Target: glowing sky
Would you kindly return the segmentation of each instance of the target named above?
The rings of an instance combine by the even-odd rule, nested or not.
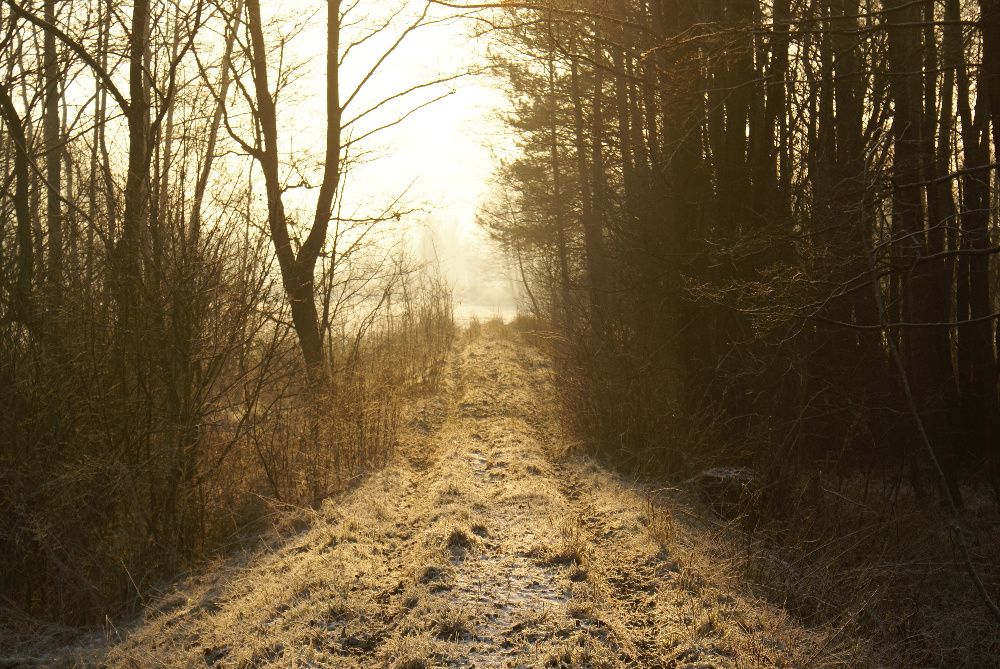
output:
[[[419,93],[366,119],[363,126],[351,130],[356,134],[389,121],[420,103],[452,90],[453,94],[413,114],[401,124],[382,132],[362,146],[377,153],[377,159],[350,169],[345,192],[345,213],[375,211],[406,190],[405,208],[417,209],[401,227],[411,249],[426,261],[436,256],[454,288],[458,315],[473,311],[483,315],[498,311],[509,313],[515,303],[514,288],[503,257],[475,222],[478,205],[489,194],[490,180],[498,155],[512,149],[497,115],[508,106],[505,97],[486,75],[475,75]],[[438,23],[415,30],[383,65],[352,106],[355,113],[396,92],[482,63],[486,42],[471,38],[471,24],[462,20]],[[290,42],[288,50],[298,60],[309,61],[300,80],[289,90],[297,112],[290,118],[279,109],[279,129],[290,148],[301,152],[311,142],[318,157],[322,147],[322,122],[325,117],[323,89],[325,38],[325,10],[316,12],[305,29]],[[346,97],[398,33],[391,29],[352,52],[341,68],[341,95]],[[406,1],[406,9],[395,30],[424,5],[418,0],[381,1],[361,0],[356,11],[348,16],[348,23],[370,15],[359,27],[345,30],[344,42],[348,42]],[[297,4],[293,16],[307,16],[307,4],[321,10],[323,2]],[[448,15],[439,8],[431,15],[436,18]],[[344,117],[353,116],[349,107]]]

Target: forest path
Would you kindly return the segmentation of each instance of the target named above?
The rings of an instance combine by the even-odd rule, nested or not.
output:
[[[649,494],[581,456],[570,456],[570,438],[562,426],[549,361],[507,329],[486,328],[482,336],[457,344],[438,393],[415,410],[395,460],[342,498],[323,504],[306,530],[293,535],[279,547],[192,580],[150,609],[145,620],[101,658],[108,666],[323,667],[701,667],[806,666],[819,639],[793,625],[785,615],[713,581],[710,560],[681,538],[670,512],[650,502]]]

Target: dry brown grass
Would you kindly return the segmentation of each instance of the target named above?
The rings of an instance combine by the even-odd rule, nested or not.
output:
[[[584,528],[578,519],[566,518],[561,523],[556,530],[552,539],[533,548],[529,553],[551,565],[585,567],[588,541]]]
[[[798,623],[819,631],[826,638],[807,656],[811,665],[844,666],[924,666],[981,667],[993,664],[1000,646],[995,629],[978,602],[956,557],[937,531],[935,519],[915,514],[903,519],[892,513],[875,522],[831,501],[812,529],[820,538],[812,540],[771,534],[759,526],[751,539],[741,521],[723,522],[697,497],[675,489],[669,496],[660,494],[650,510],[649,535],[668,552],[676,567],[678,586],[692,594],[711,599],[719,588],[745,593],[747,597],[783,607]],[[764,652],[759,643],[750,642],[742,651],[741,657],[752,657]],[[657,519],[667,513],[673,517],[668,534],[657,528]],[[778,635],[774,640],[786,649],[795,641]],[[990,574],[988,557],[979,565]],[[716,621],[704,621],[706,628],[717,627]],[[996,551],[982,543],[979,551]]]
[[[532,341],[555,354],[556,386],[573,434],[583,435],[579,445],[615,467],[672,482],[675,488],[660,490],[648,500],[646,532],[678,564],[677,585],[693,594],[704,594],[713,580],[786,610],[801,624],[831,636],[814,662],[863,666],[992,666],[1000,654],[1000,628],[990,619],[945,529],[943,515],[932,500],[918,501],[901,473],[890,469],[867,481],[848,467],[831,463],[829,473],[821,474],[804,465],[801,479],[786,475],[767,483],[730,519],[721,518],[701,500],[694,484],[684,479],[711,465],[721,446],[706,441],[716,433],[693,434],[691,443],[677,442],[680,422],[667,394],[652,393],[652,380],[632,370],[599,369],[555,340],[529,335]],[[964,489],[969,508],[962,519],[978,570],[995,596],[1000,596],[1000,512],[988,490]]]
[[[294,512],[269,544],[191,578],[148,609],[145,620],[124,631],[107,656],[93,656],[111,668],[158,666],[240,666],[436,667],[462,661],[487,666],[609,667],[659,666],[758,669],[777,667],[860,667],[893,664],[855,628],[821,621],[806,625],[746,580],[745,546],[734,540],[739,528],[720,525],[705,506],[680,491],[658,491],[627,481],[580,454],[556,457],[567,434],[557,422],[539,422],[541,398],[550,397],[549,373],[532,351],[518,350],[513,340],[485,335],[461,350],[441,380],[448,399],[440,426],[429,432],[413,424],[387,467],[313,510]],[[524,395],[503,411],[467,412],[463,405],[509,403],[518,392]]]
[[[412,398],[425,397],[439,386],[441,368],[454,336],[447,294],[433,294],[395,303],[392,314],[358,332],[329,333],[333,365],[329,386],[321,392],[305,391],[291,338],[270,350],[249,347],[242,363],[251,369],[225,368],[218,383],[228,390],[212,395],[191,444],[191,478],[171,477],[167,456],[174,452],[175,431],[163,429],[128,447],[134,451],[121,461],[105,440],[100,457],[95,440],[111,432],[88,432],[93,420],[105,421],[109,430],[117,430],[115,415],[62,416],[80,428],[73,458],[49,464],[50,472],[27,461],[1,475],[2,498],[25,513],[5,514],[0,523],[0,542],[7,548],[0,560],[3,605],[29,612],[20,616],[9,610],[10,619],[31,620],[34,630],[54,619],[92,622],[97,611],[113,619],[158,595],[180,570],[189,570],[219,554],[249,546],[270,533],[293,535],[314,521],[311,508],[355,484],[362,474],[385,463],[398,444],[403,426],[412,420]],[[40,475],[53,491],[44,505],[34,505],[27,484]],[[0,629],[0,647],[18,634],[18,622]],[[60,410],[77,410],[87,406],[68,400]],[[351,540],[364,529],[358,525],[340,540]]]
[[[394,669],[427,669],[435,665],[435,658],[439,655],[438,644],[437,640],[429,633],[421,633],[416,635],[400,637],[391,641],[383,650],[381,654],[384,666]]]
[[[467,337],[472,340],[478,339],[482,334],[482,324],[477,316],[472,316],[468,321],[464,329],[464,332]]]

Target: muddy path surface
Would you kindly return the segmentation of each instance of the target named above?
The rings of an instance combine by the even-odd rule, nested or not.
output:
[[[555,398],[549,360],[505,329],[457,344],[438,393],[413,412],[406,437],[393,461],[342,498],[326,502],[306,527],[276,547],[191,580],[151,607],[142,622],[127,632],[112,630],[98,661],[108,666],[311,667],[702,667],[814,666],[825,645],[824,635],[800,629],[779,611],[743,595],[721,578],[669,510],[658,506],[643,487],[629,484],[575,451]]]

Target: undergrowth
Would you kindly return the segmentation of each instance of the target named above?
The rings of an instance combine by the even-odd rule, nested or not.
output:
[[[617,469],[650,481],[651,487],[668,491],[651,501],[652,535],[665,547],[677,536],[677,518],[670,505],[680,504],[697,518],[696,525],[711,535],[704,548],[713,551],[713,568],[753,594],[781,606],[807,626],[826,626],[836,630],[841,641],[854,638],[871,650],[871,666],[926,666],[981,667],[994,665],[1000,653],[1000,630],[977,595],[937,503],[913,489],[903,472],[892,468],[873,473],[850,462],[828,463],[826,467],[770,467],[763,461],[754,461],[755,489],[726,517],[713,510],[699,486],[699,472],[717,465],[745,464],[732,458],[731,445],[706,443],[706,436],[684,429],[704,417],[680,419],[665,390],[651,387],[641,370],[614,364],[572,346],[527,318],[517,327],[523,340],[543,349],[554,359],[559,395],[586,449]],[[1000,593],[1000,514],[988,488],[964,488],[966,507],[961,521],[972,547],[974,563],[992,593]]]
[[[389,457],[397,441],[402,405],[413,395],[433,390],[454,335],[450,292],[437,282],[407,286],[395,279],[392,302],[340,304],[339,327],[327,330],[328,377],[320,384],[307,382],[289,325],[252,310],[229,315],[222,331],[191,366],[190,377],[177,378],[177,370],[145,349],[135,355],[149,355],[145,393],[125,398],[118,391],[106,360],[112,345],[84,329],[61,370],[46,369],[38,352],[17,348],[16,341],[0,341],[0,375],[6,378],[0,398],[4,437],[0,458],[0,621],[8,630],[29,630],[47,621],[89,626],[137,610],[176,575],[253,537],[276,518],[287,518],[289,509],[313,507]],[[233,285],[232,300],[242,299]]]

